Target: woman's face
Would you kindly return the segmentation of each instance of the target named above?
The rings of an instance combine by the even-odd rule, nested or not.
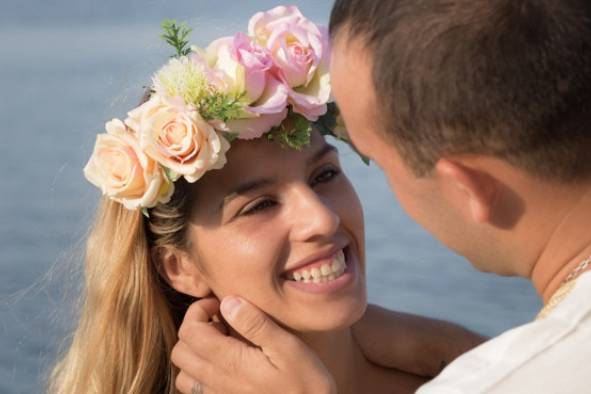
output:
[[[189,228],[190,254],[201,273],[200,280],[205,281],[216,296],[238,295],[256,305],[284,325],[294,330],[303,332],[332,330],[349,326],[360,318],[366,307],[364,233],[362,209],[354,189],[341,170],[336,149],[326,143],[323,137],[314,132],[311,145],[300,152],[284,148],[263,138],[252,141],[235,141],[228,155],[228,162],[223,169],[210,172],[200,180],[197,187],[194,212]]]

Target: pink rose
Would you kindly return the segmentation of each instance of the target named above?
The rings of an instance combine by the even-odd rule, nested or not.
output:
[[[249,34],[254,38],[256,42],[268,49],[280,70],[280,74],[284,82],[289,88],[289,101],[295,112],[302,114],[311,121],[316,121],[318,117],[326,113],[326,104],[330,99],[331,93],[329,71],[329,59],[330,51],[328,33],[326,28],[318,26],[303,16],[296,6],[280,6],[265,12],[259,12],[252,17],[249,23]]]
[[[169,202],[175,187],[164,175],[160,166],[153,160],[143,153],[139,146],[139,142],[134,132],[128,129],[122,121],[115,119],[106,124],[107,134],[98,134],[93,153],[84,170],[85,177],[93,184],[101,189],[103,194],[122,204],[128,209],[135,209],[141,207],[149,208],[161,203]]]
[[[238,133],[240,139],[251,139],[259,137],[274,127],[280,125],[287,115],[287,88],[277,76],[277,70],[269,51],[252,41],[252,39],[244,34],[239,33],[234,36],[221,38],[211,43],[207,49],[207,56],[210,66],[224,73],[225,77],[226,92],[241,97],[241,101],[245,104],[244,110],[239,119],[234,119],[227,122],[226,126],[230,131]]]
[[[201,117],[196,110],[182,103],[164,99],[155,94],[149,101],[129,113],[129,118],[125,121],[130,127],[138,130],[140,145],[147,155],[172,172],[173,180],[182,175],[189,182],[195,182],[208,170],[222,168],[226,162],[226,153],[229,148],[229,143],[225,138],[216,132],[214,128]]]

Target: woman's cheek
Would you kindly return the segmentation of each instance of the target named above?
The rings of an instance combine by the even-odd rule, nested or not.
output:
[[[232,294],[241,296],[255,302],[254,298],[259,298],[261,293],[272,287],[272,282],[277,275],[278,256],[278,243],[275,238],[271,227],[258,225],[255,231],[242,222],[241,229],[234,228],[225,234],[219,234],[221,242],[210,243],[209,247],[203,256],[206,261],[206,269],[211,282],[211,287],[216,296],[221,297]]]

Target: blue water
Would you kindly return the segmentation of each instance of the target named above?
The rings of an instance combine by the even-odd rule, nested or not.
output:
[[[194,28],[193,41],[199,45],[244,27],[250,14],[279,3],[274,1],[224,2],[232,5],[220,10],[217,1],[179,1],[151,0],[119,1],[63,0],[59,3],[24,1],[0,5],[0,172],[0,394],[41,392],[44,376],[76,315],[72,306],[80,285],[75,269],[80,265],[84,235],[97,201],[97,191],[83,180],[81,170],[89,156],[96,133],[102,131],[105,120],[122,115],[135,104],[150,75],[164,60],[170,51],[158,41],[159,20],[169,16],[186,21]],[[382,175],[375,166],[367,167],[342,145],[344,166],[364,202],[367,228],[369,296],[371,301],[391,308],[453,320],[481,332],[492,335],[531,319],[539,307],[534,291],[525,280],[502,278],[478,273],[462,258],[450,252],[413,223],[400,208],[390,192]],[[331,2],[299,1],[301,9],[314,20],[326,23]]]

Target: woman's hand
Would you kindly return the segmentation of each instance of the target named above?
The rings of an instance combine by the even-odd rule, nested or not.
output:
[[[219,315],[220,304],[216,299],[210,298],[200,300],[190,306],[185,316],[179,331],[179,341],[172,350],[171,360],[180,370],[176,383],[177,389],[183,393],[201,392],[205,394],[222,393],[298,393],[331,394],[336,393],[335,383],[332,377],[316,355],[297,338],[278,326],[265,314],[244,300],[228,296],[222,303],[221,312],[224,318],[236,332],[252,344],[248,344],[238,339],[227,335],[219,325],[213,322],[214,316]],[[201,386],[202,391],[194,390],[196,384]]]
[[[487,338],[472,332],[458,325],[448,322],[405,313],[388,310],[374,305],[369,305],[366,312],[360,321],[353,326],[353,332],[366,357],[376,364],[386,367],[396,369],[420,376],[434,377],[448,364],[462,354],[485,341]]]

